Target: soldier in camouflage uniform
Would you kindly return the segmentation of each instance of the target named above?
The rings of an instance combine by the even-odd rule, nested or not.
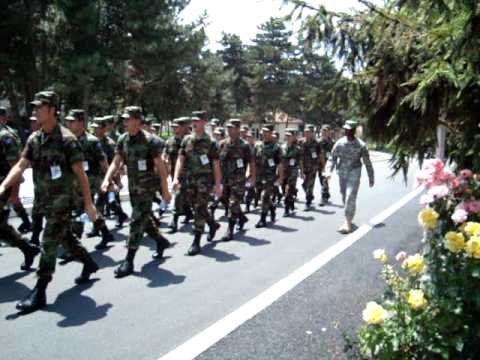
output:
[[[224,207],[225,211],[225,217],[228,217],[229,206],[228,205],[228,196],[229,198],[228,190],[230,189],[225,187],[225,178],[222,176],[223,193],[221,198],[214,198],[211,205],[209,207],[213,218],[215,218],[215,212],[221,202]],[[213,133],[214,143],[218,151],[220,148],[220,144],[225,138],[225,128],[217,126]],[[225,163],[220,162],[220,167],[223,175],[225,168]]]
[[[206,222],[209,226],[209,232],[207,240],[212,241],[220,225],[215,222],[208,209],[208,203],[213,188],[215,185],[215,194],[219,199],[222,195],[222,180],[218,152],[214,143],[210,137],[205,131],[205,125],[207,120],[205,111],[197,111],[192,114],[193,134],[186,136],[182,142],[176,166],[173,184],[175,191],[178,191],[180,184],[180,177],[185,168],[188,169],[187,185],[189,197],[191,198],[194,209],[194,239],[187,255],[193,256],[199,254],[201,250],[200,245],[201,238]]]
[[[321,147],[325,158],[325,164],[328,160],[334,145],[334,142],[331,137],[330,132],[330,125],[323,125],[321,129],[321,137],[319,141]],[[319,205],[323,206],[329,202],[330,196],[329,187],[329,183],[326,177],[321,173],[324,171],[319,171],[319,178],[322,191],[321,194],[321,201]]]
[[[274,186],[274,194],[272,197],[272,201],[273,203],[277,203],[279,205],[281,202],[282,196],[284,195],[282,192],[283,188],[283,184],[281,183],[277,183],[279,184]],[[282,144],[280,140],[280,135],[277,131],[273,131],[273,141],[281,147]]]
[[[32,210],[32,233],[30,243],[39,246],[40,244],[40,235],[43,229],[43,220],[45,216],[44,208],[39,200],[42,198],[40,194],[38,194],[39,188],[37,185],[37,180],[38,174],[33,174],[34,196]],[[30,116],[30,129],[32,133],[40,129],[36,116]]]
[[[366,168],[369,180],[370,187],[374,187],[374,172],[372,164],[369,157],[368,149],[363,141],[355,137],[355,133],[357,124],[355,121],[347,121],[343,127],[345,130],[345,136],[338,140],[333,147],[327,170],[326,176],[329,177],[335,168],[339,177],[340,190],[345,208],[345,222],[338,230],[341,234],[346,234],[352,232],[352,221],[354,217],[356,209],[356,198],[358,193],[361,177],[362,161]]]
[[[83,168],[88,177],[92,199],[94,199],[96,194],[100,192],[100,188],[101,182],[108,168],[107,158],[99,139],[85,131],[87,120],[87,115],[84,109],[73,109],[69,113],[65,118],[67,126],[77,138],[84,156],[83,164]],[[105,221],[100,212],[99,212],[96,220],[93,224],[93,231],[87,235],[90,237],[97,236],[100,232],[103,240],[94,247],[98,250],[107,248],[107,244],[115,239],[107,227]],[[107,198],[103,195],[99,195],[95,204],[97,209],[101,209],[105,207]],[[85,211],[80,200],[74,212],[76,216],[80,216]],[[80,238],[84,228],[80,225],[80,232],[77,234]],[[81,194],[78,194],[78,198],[81,199]]]
[[[258,181],[247,181],[246,186],[246,194],[245,199],[246,209],[246,213],[250,212],[251,203],[256,199],[256,182]],[[254,154],[256,140],[253,136],[253,134],[249,131],[247,131],[245,135],[245,140],[249,146],[252,158]]]
[[[94,130],[94,135],[99,139],[102,149],[106,156],[108,165],[110,165],[113,160],[115,153],[115,142],[110,137],[106,135],[106,121],[110,116],[95,118],[91,126]],[[104,193],[100,191],[97,195],[99,197],[103,197],[99,201],[111,209],[117,215],[117,222],[116,227],[119,228],[123,227],[123,223],[128,219],[128,217],[121,207],[121,203],[119,197],[117,199],[118,191],[111,191],[108,193]],[[121,187],[121,180],[119,175],[114,176],[115,188]]]
[[[294,209],[294,206],[296,191],[297,180],[300,172],[303,178],[303,173],[302,152],[296,141],[296,133],[294,129],[287,129],[285,133],[286,139],[286,143],[282,145],[282,160],[284,171],[285,197],[285,211],[284,215],[285,217],[289,216]]]
[[[8,224],[9,210],[8,201],[11,191],[9,188],[0,198],[0,239],[10,245],[10,246],[19,248],[24,255],[25,261],[21,266],[21,270],[29,270],[35,257],[39,252],[38,248],[27,243],[15,229]],[[3,181],[18,158],[20,150],[14,134],[11,131],[5,124],[0,123],[0,182],[4,182]]]
[[[63,245],[69,252],[74,259],[84,264],[81,275],[74,280],[79,284],[89,281],[90,275],[98,270],[98,266],[73,234],[71,226],[71,213],[75,199],[74,191],[76,179],[82,191],[85,210],[93,223],[96,219],[96,210],[93,204],[89,188],[88,179],[83,169],[84,158],[79,143],[73,134],[57,122],[56,116],[58,100],[56,93],[49,91],[43,91],[35,95],[35,99],[31,104],[35,107],[34,112],[42,128],[30,136],[19,162],[12,168],[7,177],[0,186],[0,196],[20,179],[25,169],[31,166],[37,179],[36,185],[41,189],[37,193],[42,197],[41,202],[45,208],[46,224],[42,242],[42,252],[39,268],[37,272],[38,278],[37,284],[27,298],[17,304],[17,309],[23,312],[30,312],[46,306],[46,297],[45,290],[55,270],[57,250],[59,244]]]
[[[266,218],[270,211],[271,221],[274,222],[276,218],[275,207],[272,200],[276,186],[283,182],[283,167],[281,163],[281,150],[278,144],[273,139],[273,126],[267,125],[262,128],[263,140],[259,142],[255,145],[255,157],[257,181],[262,184],[262,192],[261,217],[259,221],[255,226],[258,228],[267,227]]]
[[[121,278],[132,274],[134,269],[134,258],[145,232],[156,241],[157,252],[153,254],[153,259],[162,259],[164,250],[170,246],[167,239],[162,236],[152,217],[152,204],[159,181],[161,183],[162,195],[166,202],[170,202],[171,196],[168,189],[166,168],[161,156],[162,144],[158,142],[158,138],[141,129],[142,121],[142,109],[137,106],[128,106],[122,116],[125,120],[126,132],[120,136],[117,144],[115,156],[109,168],[101,187],[103,192],[107,192],[112,183],[113,177],[124,163],[127,167],[130,199],[132,206],[132,214],[130,224],[130,232],[128,240],[128,251],[125,259],[115,271],[115,277]]]
[[[174,131],[174,135],[169,138],[166,142],[163,154],[163,158],[169,170],[170,175],[173,181],[175,171],[175,167],[181,144],[190,124],[190,117],[182,117],[180,118],[174,119],[171,125]],[[179,178],[180,186],[178,191],[174,199],[174,206],[172,220],[169,226],[171,234],[178,232],[178,221],[180,216],[184,215],[189,219],[193,217],[187,191],[187,175],[188,169],[185,169]]]
[[[325,162],[323,153],[319,143],[315,138],[315,127],[308,123],[305,128],[305,138],[300,141],[299,143],[301,147],[303,156],[304,176],[303,186],[306,196],[306,201],[305,210],[307,211],[311,209],[313,198],[314,200],[314,189],[317,172],[323,168]]]
[[[245,184],[248,177],[250,182],[255,182],[255,163],[249,145],[239,137],[240,131],[241,120],[237,119],[231,119],[227,125],[228,133],[228,138],[220,142],[219,151],[224,187],[224,196],[228,204],[230,210],[230,214],[228,218],[228,227],[227,232],[222,239],[224,241],[231,241],[234,237],[234,227],[238,220],[239,230],[242,231],[245,224],[248,220],[242,211],[241,206],[245,193]]]

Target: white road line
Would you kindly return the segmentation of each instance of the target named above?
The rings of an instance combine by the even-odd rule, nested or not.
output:
[[[160,358],[160,360],[184,360],[193,359],[209,348],[245,322],[266,308],[308,277],[318,270],[355,243],[376,226],[385,220],[422,192],[424,188],[417,188],[394,204],[383,211],[354,232],[326,250],[307,263],[254,298],[239,308],[215,323],[172,351]]]

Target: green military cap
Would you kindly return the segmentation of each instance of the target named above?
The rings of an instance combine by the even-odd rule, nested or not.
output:
[[[191,122],[191,118],[189,117],[180,117],[175,119],[174,119],[171,125],[172,126],[183,126],[187,125]]]
[[[246,125],[242,125],[241,127],[241,131],[249,131],[250,130],[248,126]]]
[[[324,124],[323,126],[322,124],[321,130],[329,130],[331,129],[330,125],[326,124]]]
[[[142,119],[142,108],[138,106],[129,106],[124,109],[124,113],[120,116],[125,119],[131,118]]]
[[[42,91],[40,92],[39,92],[34,95],[34,99],[30,104],[34,106],[47,105],[58,107],[58,97],[56,93],[52,91]]]
[[[292,128],[287,128],[285,131],[285,135],[288,136],[292,136],[296,135],[296,129]]]
[[[222,127],[217,127],[214,132],[214,134],[219,135],[220,135],[224,136],[225,134],[225,129]]]
[[[226,126],[229,127],[235,127],[240,128],[241,126],[241,122],[243,122],[239,119],[230,119],[227,124]]]
[[[309,131],[314,132],[315,130],[315,126],[312,124],[307,124],[305,127],[305,131]]]
[[[161,123],[155,123],[151,126],[153,126],[153,128],[157,129],[161,129],[162,125]]]
[[[355,130],[358,125],[358,122],[351,120],[347,120],[343,126],[343,129],[350,130]]]
[[[195,116],[191,118],[191,120],[192,122],[197,121],[201,121],[202,119],[198,117]]]
[[[114,123],[115,121],[115,116],[111,115],[107,115],[103,117],[102,120],[105,123]]]
[[[104,126],[105,124],[105,117],[94,117],[90,125],[93,128],[99,128]]]
[[[214,118],[210,120],[210,124],[214,126],[218,126],[220,124],[220,120],[216,118]]]
[[[274,125],[272,124],[263,124],[261,130],[264,131],[274,131]]]
[[[30,116],[29,119],[31,121],[38,121],[37,117],[35,116]]]
[[[203,110],[198,110],[200,111],[196,111],[192,112],[192,117],[195,117],[200,119],[201,120],[207,120],[207,112]]]
[[[152,115],[150,114],[148,115],[144,118],[142,122],[147,125],[151,125],[155,120],[156,122],[156,118]]]
[[[87,116],[86,115],[86,111],[82,109],[71,109],[68,114],[65,118],[66,121],[74,121],[76,120],[81,121],[85,121]]]
[[[7,114],[7,109],[4,107],[0,107],[0,116],[6,116]]]

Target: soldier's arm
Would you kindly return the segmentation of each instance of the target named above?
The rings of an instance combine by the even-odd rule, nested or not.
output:
[[[19,161],[12,167],[7,176],[4,180],[0,186],[0,195],[2,194],[13,185],[18,183],[20,180],[22,176],[24,171],[30,166],[30,162],[22,156]]]
[[[361,156],[367,170],[367,172],[369,180],[370,188],[374,185],[375,180],[374,179],[374,171],[373,166],[370,159],[368,149],[365,145],[362,149],[362,151]]]
[[[85,211],[89,217],[92,222],[95,222],[97,218],[96,210],[93,204],[89,183],[87,176],[84,170],[82,162],[78,161],[71,164],[72,171],[73,171],[77,178],[79,183],[83,198]]]
[[[181,154],[181,155],[178,156],[175,166],[174,180],[172,181],[175,183],[177,183],[179,178],[180,177],[183,170],[184,163],[185,159],[185,156]]]
[[[112,181],[112,178],[118,171],[123,164],[123,158],[120,154],[116,154],[113,159],[112,162],[108,168],[101,186],[101,190],[104,192],[107,192],[110,185]]]
[[[171,200],[171,195],[168,189],[168,184],[167,179],[168,175],[164,161],[163,161],[161,156],[159,155],[153,159],[154,161],[155,167],[160,178],[161,188],[162,192],[162,196],[166,202],[170,202]]]
[[[214,167],[214,171],[215,189],[216,196],[220,198],[222,194],[222,190],[221,186],[222,180],[222,175],[220,166],[220,162],[217,158],[213,163]]]
[[[338,148],[337,144],[335,144],[332,150],[332,152],[330,158],[326,167],[327,169],[327,171],[325,175],[326,177],[330,177],[334,170],[337,166],[338,156]]]

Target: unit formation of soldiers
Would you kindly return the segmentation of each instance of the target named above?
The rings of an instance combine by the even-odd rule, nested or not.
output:
[[[232,241],[237,231],[243,231],[252,207],[260,207],[260,218],[254,227],[263,228],[277,220],[276,208],[284,198],[284,217],[293,215],[298,194],[297,183],[301,178],[306,200],[305,211],[313,210],[315,182],[318,176],[322,188],[320,206],[327,204],[330,198],[329,183],[330,175],[335,168],[338,172],[342,197],[345,205],[345,222],[339,230],[342,234],[351,232],[362,164],[366,165],[371,187],[374,183],[373,170],[365,144],[354,135],[356,123],[349,121],[345,125],[346,136],[334,144],[328,126],[322,126],[320,139],[316,138],[314,125],[306,125],[303,138],[299,139],[296,129],[287,129],[285,133],[286,143],[280,144],[271,124],[261,127],[261,140],[257,141],[248,127],[238,119],[230,119],[222,129],[217,119],[212,119],[213,137],[205,132],[208,119],[205,111],[194,111],[191,117],[181,117],[172,121],[173,135],[165,142],[158,136],[151,118],[144,118],[141,107],[127,106],[121,116],[125,131],[120,135],[115,129],[116,122],[114,116],[94,117],[88,125],[87,112],[81,109],[72,109],[65,118],[65,127],[58,119],[58,96],[52,91],[43,91],[36,94],[32,102],[31,133],[22,151],[18,135],[8,126],[5,108],[0,111],[0,240],[20,250],[25,255],[21,270],[30,270],[36,256],[40,254],[36,285],[25,299],[15,305],[20,312],[29,313],[46,306],[46,290],[53,277],[59,254],[66,261],[73,260],[83,263],[82,273],[74,280],[78,284],[87,283],[99,267],[80,241],[87,216],[93,226],[87,237],[102,237],[94,248],[105,249],[115,238],[105,222],[104,213],[116,215],[116,227],[121,228],[128,218],[122,208],[119,194],[122,187],[121,177],[126,174],[132,211],[129,221],[129,233],[125,258],[115,270],[115,277],[121,278],[134,273],[134,260],[145,233],[157,243],[153,259],[161,259],[171,243],[159,232],[159,218],[153,208],[153,203],[159,204],[159,216],[165,211],[165,204],[173,203],[172,216],[168,233],[178,232],[180,217],[186,224],[193,219],[193,240],[187,254],[193,256],[201,253],[201,240],[206,230],[206,241],[213,241],[220,227],[214,213],[221,204],[229,223],[221,241]],[[26,168],[33,168],[34,199],[31,222],[18,197],[18,190]],[[11,206],[23,221],[17,230],[7,222]],[[32,235],[29,242],[21,235],[30,231]]]

